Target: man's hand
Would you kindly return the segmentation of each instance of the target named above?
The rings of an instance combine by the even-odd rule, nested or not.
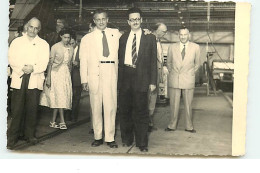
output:
[[[156,86],[151,84],[150,86],[149,84],[149,88],[151,92],[155,91],[156,87]]]
[[[22,69],[22,70],[25,74],[29,74],[33,72],[34,70],[32,65],[29,65],[28,64],[24,65],[24,67]]]
[[[143,29],[145,35],[151,34],[152,32],[148,29]]]
[[[88,91],[89,90],[88,83],[82,83],[82,88],[84,91]]]

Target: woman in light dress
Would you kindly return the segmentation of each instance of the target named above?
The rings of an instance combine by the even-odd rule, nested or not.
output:
[[[70,71],[73,54],[73,47],[69,45],[70,39],[70,31],[65,29],[60,32],[61,41],[53,45],[51,49],[51,55],[48,68],[44,91],[41,96],[40,101],[40,105],[49,107],[53,109],[53,116],[49,126],[53,128],[68,129],[64,120],[64,109],[71,109],[72,105],[72,87]],[[58,111],[60,116],[60,123],[56,123]]]

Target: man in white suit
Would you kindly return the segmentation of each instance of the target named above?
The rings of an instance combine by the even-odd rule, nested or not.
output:
[[[27,34],[15,39],[11,44],[9,49],[9,53],[8,57],[10,65],[13,70],[12,75],[11,88],[13,88],[12,96],[11,111],[12,120],[7,134],[8,140],[7,147],[11,149],[17,141],[21,130],[24,130],[24,135],[27,140],[31,143],[36,143],[35,132],[37,117],[37,109],[39,101],[39,92],[43,89],[44,75],[44,71],[46,70],[49,59],[49,44],[44,40],[37,36],[41,28],[41,22],[36,18],[32,18],[28,23]],[[25,129],[20,129],[22,125]],[[24,124],[21,124],[22,120]]]
[[[170,45],[168,50],[167,63],[167,67],[169,71],[169,75],[168,82],[170,98],[171,114],[170,122],[165,130],[166,131],[174,131],[177,127],[178,117],[180,98],[181,92],[182,92],[184,103],[186,127],[185,131],[193,133],[197,133],[193,126],[192,119],[192,107],[191,107],[193,96],[195,84],[195,74],[199,68],[200,62],[200,49],[199,45],[189,41],[190,34],[188,28],[181,28],[179,31],[179,36],[180,42]]]
[[[110,148],[117,148],[118,146],[114,139],[115,133],[115,122],[117,106],[117,88],[118,66],[118,55],[119,39],[121,35],[118,29],[107,28],[108,18],[107,12],[102,9],[99,9],[94,12],[93,16],[93,20],[96,25],[96,29],[92,32],[84,36],[81,41],[79,54],[81,62],[80,65],[80,73],[83,90],[89,90],[90,96],[90,102],[92,110],[93,127],[94,131],[94,136],[95,140],[91,145],[94,147],[100,146],[103,142],[102,135],[103,128],[102,109],[102,104],[104,111],[104,131],[105,135],[104,140]]]

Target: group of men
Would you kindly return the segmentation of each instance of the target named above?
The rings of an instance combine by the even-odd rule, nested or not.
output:
[[[75,100],[79,100],[80,96],[81,90],[89,91],[94,133],[94,140],[91,145],[94,147],[101,146],[105,141],[110,148],[119,147],[115,140],[115,122],[118,103],[119,107],[119,115],[121,135],[123,146],[130,146],[135,142],[136,146],[143,152],[148,152],[148,132],[155,128],[154,126],[153,117],[158,91],[158,87],[163,71],[163,53],[160,39],[166,34],[167,30],[166,24],[158,23],[152,34],[146,31],[141,28],[142,20],[142,13],[140,9],[135,7],[128,10],[128,18],[127,22],[130,27],[130,31],[126,32],[122,35],[117,29],[107,28],[109,18],[107,12],[102,9],[96,10],[93,15],[93,20],[96,26],[94,30],[83,37],[79,46],[75,51],[73,63],[76,72],[74,77],[78,78],[79,83],[75,84]],[[177,127],[179,103],[181,90],[182,91],[184,100],[186,116],[186,131],[194,133],[196,132],[192,124],[191,105],[195,83],[195,74],[199,66],[199,46],[189,41],[189,31],[186,27],[179,30],[180,42],[170,45],[168,52],[167,63],[167,67],[170,75],[168,79],[170,95],[171,117],[170,123],[164,131],[174,131]],[[27,97],[34,97],[28,91],[42,89],[42,83],[32,86],[32,76],[36,73],[43,83],[43,73],[47,66],[49,49],[48,43],[36,36],[40,29],[40,21],[34,17],[28,23],[28,33],[24,38],[28,48],[37,48],[29,51],[35,52],[37,55],[27,55],[21,50],[22,55],[18,56],[12,54],[15,48],[22,46],[14,44],[16,40],[10,45],[9,61],[17,77],[12,79],[12,82],[19,81],[20,83],[15,86],[11,85],[22,94],[16,96],[16,100],[26,104],[22,106],[26,113],[24,115],[26,120],[35,122],[35,119],[28,118],[31,110],[27,104],[31,104]],[[13,119],[9,131],[9,144],[15,143],[18,129],[14,122],[23,116],[23,110],[17,109],[15,103],[13,109],[18,111],[17,115],[12,113]],[[32,130],[31,134],[25,136],[32,142],[35,138]],[[33,40],[40,39],[42,44],[31,42],[30,38]],[[21,56],[26,56],[24,62],[20,62]],[[46,52],[40,56],[43,47]],[[27,126],[27,127],[35,130],[35,126]],[[76,38],[72,38],[70,42],[76,41]],[[38,100],[33,103],[37,107]],[[31,36],[29,32],[35,32]],[[35,23],[39,25],[31,25]],[[27,69],[29,65],[30,70]]]

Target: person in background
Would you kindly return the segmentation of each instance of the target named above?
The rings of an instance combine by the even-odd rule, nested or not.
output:
[[[56,30],[50,33],[45,36],[46,41],[49,43],[50,47],[51,47],[55,44],[59,42],[61,39],[59,35],[59,32],[65,28],[66,22],[64,19],[57,19],[56,22]]]
[[[118,146],[115,140],[115,122],[117,106],[117,85],[118,63],[118,41],[121,35],[118,29],[107,28],[108,19],[108,15],[106,11],[102,9],[97,9],[93,15],[93,20],[96,25],[95,30],[87,34],[82,38],[80,46],[80,73],[83,90],[89,90],[94,132],[94,140],[91,145],[93,147],[99,146],[103,144],[103,119],[104,121],[104,140],[110,148],[117,148]],[[102,105],[104,112],[104,118],[102,118]]]
[[[80,77],[80,72],[79,67],[80,69],[79,49],[78,43],[76,39],[76,35],[71,35],[70,44],[74,49],[74,51],[72,61],[72,66],[71,75],[73,94],[72,105],[72,109],[70,117],[72,122],[76,122],[78,118],[79,110],[79,104],[80,102],[82,89]]]
[[[12,70],[11,88],[13,89],[12,94],[11,108],[11,112],[12,116],[9,128],[7,134],[7,147],[11,149],[14,147],[17,142],[22,130],[25,138],[32,144],[39,142],[35,136],[35,132],[37,119],[37,114],[39,99],[40,90],[44,89],[43,88],[44,76],[44,72],[47,68],[49,57],[49,46],[47,42],[39,37],[38,38],[38,34],[41,29],[41,22],[37,18],[33,17],[33,18],[29,20],[28,25],[27,34],[17,38],[12,42],[9,49],[8,56],[9,63],[13,71]],[[24,119],[23,127],[21,130],[21,123]]]
[[[149,125],[148,132],[152,132],[153,130],[157,130],[157,129],[154,125],[154,112],[156,105],[157,98],[159,91],[159,83],[163,83],[163,73],[164,75],[163,67],[164,61],[163,56],[163,52],[161,42],[161,40],[167,32],[167,26],[163,23],[157,23],[153,26],[153,30],[152,34],[155,35],[157,44],[157,73],[158,71],[157,77],[157,81],[156,90],[152,91],[154,92],[148,91],[148,102],[149,116],[150,120]]]
[[[191,105],[192,103],[195,85],[195,75],[200,65],[200,48],[198,44],[189,41],[190,35],[188,28],[183,27],[179,29],[179,38],[180,42],[175,43],[169,46],[167,60],[167,67],[169,71],[168,84],[169,89],[170,105],[171,109],[170,111],[171,117],[168,126],[165,130],[167,132],[176,130],[178,121],[178,117],[180,100],[181,92],[183,97],[184,102],[185,118],[186,123],[185,124],[186,128],[185,131],[192,133],[196,133],[192,121],[192,109]]]
[[[141,27],[142,19],[142,14],[140,9],[136,8],[132,8],[128,10],[128,25],[130,26],[131,30],[122,35],[119,42],[119,69],[118,73],[119,105],[120,125],[121,135],[123,146],[128,146],[132,145],[135,137],[136,147],[139,147],[141,152],[148,152],[148,127],[149,123],[148,104],[148,90],[153,93],[156,88],[157,80],[157,49],[155,36],[151,34],[145,35]]]
[[[60,31],[61,41],[53,45],[51,49],[51,53],[50,58],[45,85],[44,92],[42,92],[40,100],[40,105],[49,107],[53,109],[53,114],[52,119],[49,126],[53,128],[68,129],[64,120],[64,109],[71,109],[72,105],[72,87],[70,71],[71,69],[71,63],[74,51],[72,46],[69,45],[71,35],[70,31],[66,29]],[[60,116],[60,123],[56,123],[58,111]]]

